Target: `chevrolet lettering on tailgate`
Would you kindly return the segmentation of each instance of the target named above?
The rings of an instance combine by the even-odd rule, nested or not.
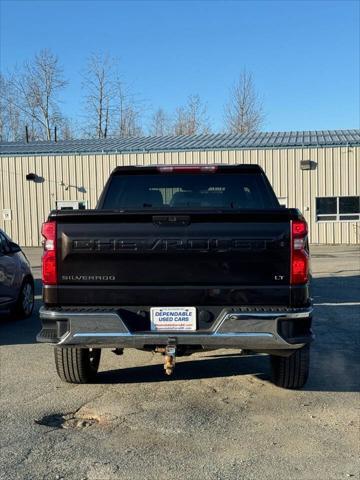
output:
[[[170,238],[168,239],[153,239],[149,240],[139,239],[94,239],[90,240],[76,239],[72,241],[72,251],[87,252],[95,251],[100,252],[136,252],[140,253],[149,252],[186,251],[217,252],[251,250],[265,250],[267,245],[267,240],[237,239],[207,239],[203,238],[183,239]]]

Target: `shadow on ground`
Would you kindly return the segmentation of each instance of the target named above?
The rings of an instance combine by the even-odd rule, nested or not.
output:
[[[221,356],[192,359],[177,363],[174,375],[170,377],[164,375],[162,364],[141,366],[99,372],[96,384],[118,384],[147,383],[204,379],[215,378],[222,378],[243,375],[252,375],[263,381],[271,381],[269,358],[263,355],[245,356],[231,354]],[[312,353],[312,357],[310,375],[307,384],[303,390],[310,391],[337,392],[360,392],[360,385],[357,367],[358,363],[353,357],[350,361],[346,355],[323,351],[315,347]]]
[[[312,391],[346,391],[360,392],[360,382],[358,373],[360,357],[359,332],[359,313],[360,291],[360,275],[344,277],[340,276],[316,278],[312,280],[312,291],[315,305],[314,322],[313,327],[316,337],[312,350],[310,377],[305,390]],[[98,383],[126,383],[174,381],[251,374],[265,380],[269,380],[270,374],[268,358],[264,356],[241,356],[232,354],[225,356],[219,356],[214,351],[214,355],[195,359],[191,357],[177,363],[175,376],[169,378],[164,375],[161,364],[119,369],[99,373]],[[0,345],[35,344],[35,338],[40,329],[38,310],[41,304],[38,299],[31,319],[13,321],[11,318],[3,318],[0,322]],[[41,294],[41,283],[39,279],[36,283],[36,295]],[[345,303],[355,303],[349,306]],[[121,365],[121,356],[118,363]]]
[[[31,344],[36,342],[36,336],[40,329],[40,322],[38,314],[39,309],[42,303],[41,299],[36,299],[32,316],[26,319],[15,319],[8,313],[0,314],[0,345],[25,344]],[[40,279],[35,279],[34,283],[35,297],[39,297],[42,292],[42,283]]]
[[[245,356],[230,354],[231,355],[218,356],[193,359],[189,357],[184,361],[178,361],[173,375],[169,376],[165,375],[162,364],[140,366],[99,372],[98,376],[97,383],[109,384],[114,383],[146,383],[176,381],[231,377],[237,375],[244,375],[249,374],[263,378],[269,378],[269,372],[267,358],[259,355],[249,356]],[[156,357],[161,361],[161,355]],[[121,356],[119,361],[121,364]]]
[[[360,302],[359,290],[360,275],[345,277],[330,277],[314,278],[312,282],[313,295],[316,302],[313,327],[316,337],[312,350],[310,377],[304,390],[311,391],[317,391],[360,392],[360,384],[358,369],[360,357],[359,332],[359,305],[344,305],[344,303],[353,303]],[[270,380],[270,371],[268,357],[259,355],[253,356],[242,356],[235,354],[221,356],[215,354],[202,358],[194,359],[190,358],[177,364],[174,376],[170,378],[164,375],[162,365],[151,365],[100,372],[98,376],[98,383],[144,383],[201,379],[251,374],[263,380]],[[330,302],[332,305],[322,305]],[[121,365],[121,356],[118,361]]]

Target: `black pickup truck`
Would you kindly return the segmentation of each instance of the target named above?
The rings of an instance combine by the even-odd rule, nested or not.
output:
[[[242,352],[266,353],[270,355],[273,383],[286,388],[300,388],[306,383],[309,367],[309,346],[312,339],[312,310],[309,292],[309,253],[307,224],[298,210],[281,207],[262,169],[255,165],[193,165],[163,166],[119,167],[112,172],[95,210],[69,211],[52,211],[43,226],[44,250],[42,266],[44,306],[39,310],[43,328],[37,337],[38,342],[55,343],[55,362],[59,376],[69,383],[83,383],[93,381],[97,373],[102,348],[112,348],[118,355],[127,347],[163,353],[165,373],[172,373],[177,355],[188,355],[197,351],[224,348],[238,349]]]

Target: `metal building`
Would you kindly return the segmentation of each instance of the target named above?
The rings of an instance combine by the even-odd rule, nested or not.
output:
[[[360,130],[338,130],[331,131],[275,132],[240,135],[236,134],[213,134],[175,137],[152,137],[129,139],[80,140],[56,142],[10,143],[0,143],[0,226],[17,242],[24,246],[38,246],[41,242],[40,228],[49,211],[56,208],[93,208],[112,169],[118,165],[237,163],[254,163],[262,166],[282,203],[301,210],[309,223],[311,244],[356,244],[360,242]]]

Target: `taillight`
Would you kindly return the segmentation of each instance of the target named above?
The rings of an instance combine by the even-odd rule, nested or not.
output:
[[[292,285],[297,284],[303,284],[307,282],[309,277],[309,256],[307,242],[307,238],[308,230],[306,220],[295,220],[291,222],[291,278],[290,282]]]
[[[44,239],[43,244],[44,248],[44,252],[42,258],[42,280],[44,285],[55,285],[57,282],[57,271],[56,248],[57,230],[55,221],[50,221],[43,223],[41,232]]]
[[[217,165],[164,165],[162,166],[158,166],[157,169],[160,173],[194,173],[198,172],[213,173],[217,171]]]

